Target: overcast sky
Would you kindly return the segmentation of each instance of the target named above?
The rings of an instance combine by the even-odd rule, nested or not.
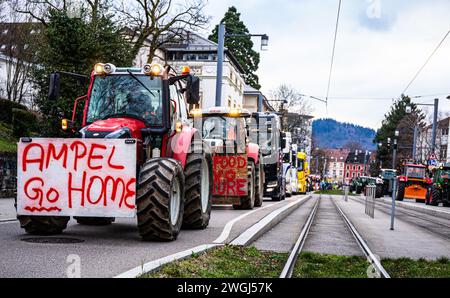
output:
[[[314,116],[321,118],[329,117],[378,129],[393,100],[383,100],[352,99],[357,97],[368,98],[389,98],[398,97],[411,79],[444,36],[450,29],[450,0],[343,0],[336,50],[335,62],[328,109],[328,114],[324,104],[314,102]],[[258,72],[263,92],[269,94],[269,91],[284,83],[291,85],[304,94],[325,97],[326,93],[337,10],[338,0],[209,0],[207,13],[213,17],[211,28],[218,23],[229,6],[236,6],[251,33],[267,33],[270,37],[270,51],[262,52],[260,68]],[[442,112],[450,112],[450,101],[445,99],[450,93],[450,36],[406,94],[413,96],[439,94]],[[435,95],[416,101],[424,103],[431,103]]]

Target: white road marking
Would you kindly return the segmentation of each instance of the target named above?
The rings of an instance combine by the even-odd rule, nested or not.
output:
[[[283,202],[277,202],[277,203],[264,206],[251,211],[244,214],[228,222],[225,226],[221,234],[217,239],[212,242],[215,244],[223,244],[228,238],[231,232],[231,230],[234,224],[239,221],[248,216],[254,213],[279,204]]]
[[[269,228],[275,224],[278,224],[285,216],[281,217],[284,213],[296,208],[300,205],[311,199],[311,196],[304,196],[282,207],[275,210],[261,220],[257,223],[252,226],[243,233],[237,238],[231,242],[231,245],[244,246],[255,239],[262,233],[264,233],[267,228]]]
[[[210,245],[202,245],[162,258],[146,263],[141,266],[136,267],[124,273],[118,275],[113,278],[135,278],[140,276],[140,275],[148,273],[164,265],[175,261],[182,260],[189,257],[193,254],[198,254],[219,246],[221,246],[217,244]]]

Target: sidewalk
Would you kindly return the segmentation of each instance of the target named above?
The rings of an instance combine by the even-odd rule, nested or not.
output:
[[[450,258],[450,242],[415,225],[396,219],[395,226],[395,231],[390,231],[390,216],[375,209],[375,220],[365,214],[365,205],[351,200],[345,203],[341,198],[335,197],[336,201],[375,254],[379,255],[382,258],[400,258],[404,257],[408,258],[417,259],[423,258],[433,260],[442,257],[446,257]]]
[[[15,220],[16,218],[16,211],[14,205],[14,199],[0,199],[0,223],[1,221],[10,220]]]

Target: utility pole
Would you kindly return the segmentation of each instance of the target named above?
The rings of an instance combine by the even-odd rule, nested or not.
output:
[[[417,125],[415,125],[414,129],[414,133],[413,150],[413,159],[414,163],[416,161],[417,151],[417,147],[418,131],[419,129]]]
[[[217,67],[216,90],[216,94],[215,103],[217,107],[222,106],[222,95],[223,73],[223,67],[225,52],[225,37],[241,37],[245,36],[256,37],[261,37],[261,50],[263,51],[267,49],[269,41],[269,38],[267,34],[226,34],[226,27],[224,23],[220,23],[218,27],[218,39],[217,62]],[[261,104],[262,102],[262,97],[258,99]],[[262,110],[262,104],[260,106]]]
[[[222,91],[223,69],[224,52],[225,34],[225,30],[226,32],[225,24],[221,23],[220,25],[219,23],[218,34],[218,46],[217,69],[216,90],[216,96],[215,101],[216,107],[218,107],[222,106]]]
[[[392,201],[391,220],[391,230],[394,231],[395,227],[395,218],[396,206],[397,186],[397,179],[394,179],[393,192],[392,197]],[[399,131],[395,131],[395,135],[393,147],[393,169],[396,170],[396,165],[397,151],[398,143]]]
[[[439,103],[439,99],[437,97],[434,102],[434,114],[433,123],[432,142],[432,153],[435,154],[436,152],[436,146],[437,130],[438,112]]]

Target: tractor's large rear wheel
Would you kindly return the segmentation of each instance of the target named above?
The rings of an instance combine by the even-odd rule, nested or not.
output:
[[[404,199],[406,186],[405,183],[399,183],[398,186],[398,191],[396,200],[399,201],[403,201]]]
[[[180,231],[183,222],[184,200],[184,176],[181,164],[175,160],[164,158],[157,158],[150,160],[144,164],[141,170],[140,175],[137,198],[137,215],[139,235],[146,241],[154,240],[165,241],[171,241],[176,239]]]
[[[247,210],[252,209],[254,208],[255,200],[255,167],[254,162],[250,161],[249,160],[247,170],[248,168],[248,195],[240,199],[240,204],[237,204],[233,205],[234,209],[241,210]]]
[[[261,164],[262,159],[259,160],[261,160],[258,164],[255,169],[256,180],[255,191],[255,201],[254,206],[257,207],[261,207],[263,204],[264,181],[264,179],[263,175],[264,173],[262,162]]]
[[[432,195],[430,204],[433,206],[439,206],[439,204],[441,200],[441,194],[440,190],[437,189],[433,187],[431,196]]]
[[[212,184],[213,179],[212,174],[212,159],[210,153],[190,153],[187,158],[185,172],[185,196],[184,215],[183,228],[190,229],[205,229],[209,224],[211,212],[212,192]],[[199,150],[197,149],[203,150],[200,148],[193,148]]]
[[[18,219],[22,228],[29,234],[34,235],[55,235],[60,234],[67,228],[67,224],[71,217],[60,217],[28,216],[18,216]]]
[[[112,224],[115,220],[115,218],[111,217],[105,217],[101,218],[93,217],[74,217],[78,224],[82,225],[91,226],[104,226]]]

